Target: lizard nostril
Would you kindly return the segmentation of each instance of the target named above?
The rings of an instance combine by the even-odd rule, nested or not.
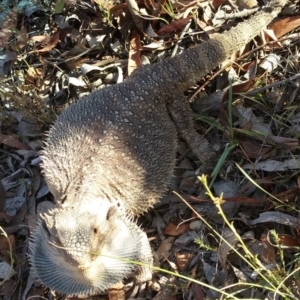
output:
[[[98,232],[98,230],[95,226],[94,230],[94,234],[97,234]]]

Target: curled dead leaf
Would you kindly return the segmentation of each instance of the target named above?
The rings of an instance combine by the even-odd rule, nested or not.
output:
[[[180,225],[176,225],[173,223],[169,223],[166,227],[163,233],[166,235],[169,235],[174,237],[179,236],[185,233],[189,230],[189,225],[188,223],[184,223]]]

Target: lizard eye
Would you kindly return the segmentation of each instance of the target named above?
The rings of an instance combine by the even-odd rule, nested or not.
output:
[[[111,206],[108,211],[107,214],[106,219],[109,221],[110,218],[116,213],[117,209],[115,206]]]
[[[97,234],[98,232],[98,230],[95,226],[93,232],[94,230],[94,234]]]

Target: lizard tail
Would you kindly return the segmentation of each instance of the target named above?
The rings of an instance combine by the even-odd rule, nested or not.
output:
[[[263,7],[262,9],[249,19],[239,24],[228,31],[221,34],[215,34],[212,39],[184,52],[184,53],[162,63],[162,65],[165,64],[164,69],[169,70],[169,76],[170,80],[179,82],[179,89],[183,91],[190,87],[195,82],[204,76],[223,62],[227,58],[231,56],[235,52],[250,41],[269,24],[279,13],[288,0],[271,0],[268,6]]]
[[[261,11],[257,12],[253,17],[246,21],[239,24],[227,32],[223,33],[222,35],[218,34],[214,37],[214,40],[219,40],[222,44],[225,50],[226,58],[236,51],[240,49],[255,37],[260,32],[267,27],[268,24],[279,14],[283,7],[287,2],[287,0],[271,0],[268,6],[263,7]]]

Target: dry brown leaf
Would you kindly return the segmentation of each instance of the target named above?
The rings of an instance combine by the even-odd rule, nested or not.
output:
[[[187,18],[183,18],[179,20],[172,21],[170,24],[163,27],[158,31],[158,35],[164,35],[173,33],[178,32],[182,30],[183,30],[186,25],[190,20],[191,18],[189,17]]]
[[[58,44],[60,35],[60,31],[58,30],[54,35],[49,38],[51,39],[45,39],[45,42],[44,42],[39,45],[43,47],[40,49],[36,49],[32,51],[28,52],[31,53],[37,52],[40,53],[49,52],[51,50]]]
[[[286,203],[295,201],[299,192],[299,188],[297,186],[296,188],[292,188],[288,189],[287,190],[280,193],[274,195],[274,197],[275,197],[282,201]]]
[[[254,141],[243,141],[242,140],[241,145],[243,148],[243,150],[239,149],[236,150],[236,152],[248,159],[250,158],[254,158],[255,160],[258,156],[259,157],[263,160],[267,159],[273,156],[274,153],[273,152],[271,147],[262,147],[261,145]]]
[[[269,264],[274,261],[276,254],[274,247],[269,243],[268,239],[266,234],[262,234],[261,237],[261,243],[262,241],[261,248],[262,246],[260,257],[263,263]]]
[[[182,224],[178,226],[173,223],[169,223],[166,227],[163,233],[166,235],[175,236],[173,237],[179,236],[189,231],[189,224],[187,223]]]
[[[214,27],[206,24],[206,23],[201,20],[200,21],[197,17],[196,21],[198,26],[205,32],[209,35],[210,35],[216,32],[216,31]]]
[[[222,231],[222,236],[229,244],[229,245],[226,243],[222,241],[218,252],[218,259],[223,269],[226,270],[226,266],[227,256],[233,247],[235,247],[235,245],[238,241],[238,240],[235,234],[228,228],[224,228],[223,233]]]
[[[290,138],[278,136],[268,136],[267,138],[279,144],[283,144],[289,147],[290,148],[294,148],[299,146],[299,140],[296,138]]]
[[[127,9],[127,3],[119,3],[121,4],[117,4],[112,7],[111,7],[109,12],[110,14],[115,16],[115,17],[119,16],[120,13],[123,13],[123,10],[126,9]]]
[[[237,0],[236,3],[236,4],[240,10],[245,9],[250,9],[256,6],[257,6],[257,0]]]
[[[262,188],[270,192],[271,192],[274,184],[276,184],[272,177],[271,176],[267,176],[265,177],[260,178],[256,179],[253,179],[254,182],[258,184],[256,185],[262,186]],[[240,189],[240,193],[242,194],[243,192],[249,188],[253,187],[253,183],[249,181]]]
[[[200,300],[202,300],[206,299],[206,298],[201,285],[194,283],[192,284],[192,288],[194,291],[195,295],[195,299]]]
[[[177,252],[175,256],[176,258],[176,262],[179,270],[182,271],[186,270],[188,267],[190,262],[194,256],[192,253],[186,252],[181,253]]]
[[[240,196],[229,197],[225,197],[224,200],[226,201],[230,201],[242,203],[242,204],[247,206],[248,205],[260,206],[265,205],[271,201],[268,199],[255,199],[248,197],[240,195]]]
[[[273,247],[269,244],[256,239],[246,242],[246,245],[248,249],[253,255],[258,257],[263,263],[269,264],[274,260],[275,256],[275,252],[274,247]]]
[[[84,57],[80,57],[77,59],[73,59],[66,62],[66,64],[69,70],[79,69],[88,59],[89,58]]]
[[[111,288],[110,288],[108,292],[109,300],[124,300],[126,299],[125,292],[123,288],[124,286],[122,282],[116,284]]]
[[[289,249],[300,248],[300,240],[297,238],[287,234],[279,234],[278,237],[280,246],[286,249]]]
[[[130,41],[130,45],[128,63],[128,75],[130,75],[137,67],[141,66],[141,51],[140,36],[138,32],[134,30],[132,33]]]
[[[293,30],[300,26],[300,16],[288,16],[290,17],[285,18],[273,23],[270,27],[274,32],[277,38],[279,38],[283,36]]]
[[[172,246],[172,243],[174,239],[173,237],[169,237],[162,241],[156,252],[156,254],[160,260],[167,256]]]
[[[25,83],[28,84],[35,84],[36,81],[41,79],[42,72],[43,72],[42,68],[39,68],[29,67],[27,70],[25,78]]]
[[[239,93],[243,93],[248,91],[249,89],[253,87],[256,81],[255,79],[250,79],[252,80],[249,80],[245,82],[232,86],[232,90],[233,94]],[[228,93],[229,95],[229,91],[227,91],[225,95]],[[228,98],[228,95],[227,96]]]
[[[51,38],[51,36],[41,35],[35,35],[37,36],[32,36],[30,39],[31,41],[36,42],[41,44],[45,44],[50,42]]]
[[[14,136],[5,135],[1,133],[0,134],[0,143],[2,143],[11,147],[16,148],[22,150],[29,150],[31,149],[28,145],[21,142],[13,137]]]
[[[212,3],[213,7],[217,9],[219,7],[224,4],[228,2],[228,0],[213,0]]]
[[[223,199],[227,201],[231,201],[242,202],[243,204],[252,205],[264,205],[273,201],[270,197],[259,199],[255,199],[243,196],[238,196],[234,197],[228,197]],[[277,194],[274,194],[274,198],[275,197],[285,203],[292,202],[296,199],[297,195],[299,192],[299,187],[295,187],[297,188],[293,188],[287,189],[287,190]],[[263,178],[261,179],[256,179],[255,181],[258,185],[262,185],[264,189],[270,190],[272,185],[276,183],[271,180]],[[241,188],[240,192],[244,191],[248,188],[253,185],[253,184],[249,182],[242,188]]]
[[[279,244],[280,248],[293,250],[295,249],[299,249],[300,247],[300,242],[299,238],[292,236],[288,234],[278,234],[276,240],[272,234],[268,234],[265,239],[273,246],[276,248],[277,248]]]
[[[257,60],[253,60],[249,61],[246,62],[241,65],[240,66],[241,69],[246,72],[254,68],[256,68],[254,67],[262,61],[262,59],[257,58]]]

